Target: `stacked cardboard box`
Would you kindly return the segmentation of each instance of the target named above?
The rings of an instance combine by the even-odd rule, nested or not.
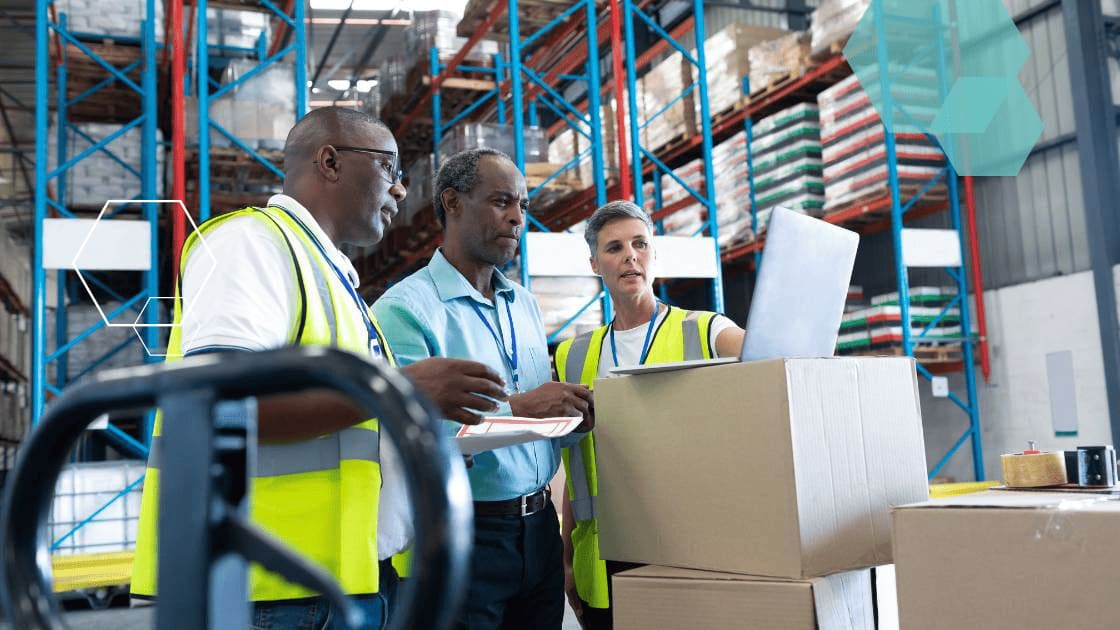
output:
[[[433,207],[435,169],[434,168],[434,154],[428,154],[416,160],[407,168],[406,173],[408,195],[398,216],[394,221],[394,225],[412,225],[415,218],[421,213],[428,209]]]
[[[715,175],[715,196],[717,208],[717,221],[719,225],[719,245],[724,247],[753,238],[750,213],[750,182],[747,167],[746,135],[745,130],[739,132],[713,148],[712,156],[712,169]]]
[[[29,416],[27,378],[30,374],[30,320],[22,311],[31,305],[30,295],[32,282],[29,261],[29,248],[9,237],[6,232],[0,230],[0,281],[4,286],[0,293],[0,331],[0,411],[0,439],[14,442],[22,439],[29,427]],[[5,297],[10,290],[11,297]]]
[[[142,128],[136,126],[115,138],[105,146],[105,151],[95,151],[69,168],[65,173],[64,203],[69,206],[83,206],[100,209],[108,199],[134,199],[141,195],[141,182],[139,177],[128,170],[126,166],[140,173],[143,169]],[[76,156],[102,140],[120,131],[123,125],[101,123],[80,123],[72,125],[66,140],[68,157]],[[162,198],[164,150],[161,141],[162,133],[156,129],[156,198]],[[48,156],[51,170],[57,167],[54,145],[57,138],[56,129],[52,126],[50,133],[51,150]]]
[[[750,89],[751,93],[759,92],[787,77],[798,77],[811,65],[808,32],[797,32],[752,46],[748,51]]]
[[[732,23],[707,38],[705,45],[705,55],[708,85],[709,110],[712,116],[731,109],[746,101],[742,92],[742,78],[750,74],[750,62],[749,51],[756,45],[783,37],[788,35],[788,31],[739,23]],[[694,67],[692,73],[694,81],[699,77]]]
[[[1114,536],[1120,525],[1120,503],[1109,488],[1105,494],[1060,492],[992,491],[930,501],[894,509],[892,521],[897,580],[897,596],[900,627],[909,630],[928,630],[954,628],[1002,628],[1029,629],[1114,627],[1120,615],[1120,600],[1115,595],[1115,568],[1120,561]]]
[[[780,206],[818,216],[824,203],[820,135],[817,106],[809,103],[801,103],[776,113],[757,122],[753,127],[752,158],[756,203],[760,217],[760,226],[766,225],[763,220],[774,207]]]
[[[753,576],[737,579],[719,575],[622,573],[615,577],[616,626],[649,627],[635,599],[659,584],[667,603],[650,612],[669,627],[726,627],[728,617],[680,616],[703,606],[741,605],[734,626],[814,628],[843,628],[873,628],[866,567],[891,563],[890,507],[928,498],[923,438],[914,365],[910,358],[830,358],[773,360],[599,379],[596,387],[599,548],[603,559]],[[809,604],[809,594],[838,588],[848,605],[830,604],[826,597]],[[804,620],[793,626],[773,622],[774,616]],[[813,578],[847,574],[830,585]]]
[[[869,96],[855,74],[820,93],[818,99],[820,110],[820,132],[824,164],[825,210],[834,210],[856,201],[884,194],[888,188],[888,166],[884,125]],[[916,191],[939,173],[944,161],[944,153],[925,135],[906,123],[911,119],[927,126],[935,114],[936,93],[929,87],[932,77],[915,73],[892,85],[890,98],[903,106],[909,117],[896,112],[896,156],[900,186],[907,191]],[[944,184],[940,183],[928,192],[929,198],[944,194]],[[873,90],[878,91],[878,83],[874,76],[869,80]]]
[[[428,67],[431,49],[436,47],[441,62],[450,61],[468,41],[466,37],[461,37],[455,32],[462,16],[452,11],[442,10],[438,11],[417,11],[413,13],[412,24],[405,30],[406,40],[406,58],[421,60],[424,67]],[[498,43],[491,40],[480,40],[465,56],[464,63],[477,66],[493,66],[493,58],[499,51]]]
[[[868,354],[897,349],[902,344],[903,329],[901,310],[898,299],[898,292],[872,297],[870,306],[851,310],[844,314],[837,346],[837,354]],[[945,309],[946,304],[957,296],[953,288],[927,287],[911,287],[910,292],[910,339],[915,342],[922,341],[921,346],[944,345],[952,349],[959,349],[962,333],[959,307]]]
[[[820,58],[839,51],[852,33],[870,4],[870,0],[823,0],[812,15],[810,28],[811,40],[811,53],[814,58]]]

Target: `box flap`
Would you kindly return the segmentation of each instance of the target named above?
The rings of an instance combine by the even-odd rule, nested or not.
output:
[[[754,582],[797,583],[808,584],[810,580],[799,580],[709,571],[703,571],[654,565],[648,565],[617,573],[616,577],[635,579],[652,578],[660,578],[690,580],[720,580]]]
[[[1013,509],[1081,509],[1096,504],[1105,509],[1120,509],[1120,497],[1109,495],[1091,495],[1055,492],[1017,492],[992,490],[983,492],[956,496],[899,506],[895,510],[903,510],[937,508],[990,508]]]

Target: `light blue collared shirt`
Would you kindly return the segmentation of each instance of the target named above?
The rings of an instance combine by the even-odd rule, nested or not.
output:
[[[514,393],[514,375],[509,360],[502,355],[512,349],[512,340],[516,337],[518,384],[522,394],[552,380],[546,337],[538,304],[530,292],[495,270],[493,281],[496,299],[488,300],[437,250],[428,265],[390,288],[372,307],[392,351],[402,366],[430,357],[444,357],[474,360],[490,366],[504,378],[509,393]],[[560,448],[575,445],[584,434],[573,434],[564,437],[498,449],[474,455],[474,466],[468,470],[474,501],[504,500],[537,491],[547,484],[555,474],[560,462]],[[504,351],[472,306],[476,306],[505,347]],[[445,420],[447,435],[454,435],[462,425]],[[503,401],[495,415],[511,415],[509,403]]]

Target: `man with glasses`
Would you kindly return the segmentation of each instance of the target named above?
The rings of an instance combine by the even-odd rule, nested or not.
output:
[[[183,245],[180,292],[167,357],[227,351],[258,351],[291,345],[330,346],[397,364],[377,322],[358,293],[358,275],[339,245],[370,245],[382,239],[405,196],[394,137],[381,121],[354,110],[330,107],[313,111],[298,122],[286,138],[284,161],[284,193],[272,196],[266,207],[241,209],[206,221]],[[390,559],[411,541],[411,524],[402,475],[391,442],[381,439],[376,419],[366,419],[349,401],[331,393],[315,392],[256,400],[259,444],[256,465],[251,472],[250,513],[255,523],[330,573],[367,614],[367,627],[380,628],[389,616],[386,595],[393,592],[396,578]],[[470,360],[432,359],[403,367],[402,372],[440,408],[441,416],[468,423],[478,422],[473,411],[491,413],[505,397],[503,379],[488,367]],[[254,603],[253,628],[334,628],[343,618],[322,597],[253,566],[248,593]],[[151,599],[156,595],[159,459],[177,456],[175,443],[162,444],[157,421],[142,503],[132,586],[132,596]],[[201,247],[210,255],[194,255]]]

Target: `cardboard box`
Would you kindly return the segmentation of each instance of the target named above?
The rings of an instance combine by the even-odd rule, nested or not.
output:
[[[688,628],[692,630],[743,628],[760,630],[875,630],[869,570],[841,573],[822,578],[794,581],[652,566],[648,566],[620,573],[613,577],[613,625],[618,630],[646,630],[650,628]]]
[[[600,553],[605,559],[798,579],[891,563],[890,507],[929,498],[915,368],[911,358],[830,358],[772,360],[600,379],[595,385]]]
[[[1115,627],[1120,615],[1120,598],[1116,598],[1116,574],[1120,556],[1115,537],[1120,530],[1120,501],[1106,495],[1046,492],[990,491],[901,507],[893,512],[894,542],[900,627],[909,630],[977,628],[1013,628],[1017,630]]]

